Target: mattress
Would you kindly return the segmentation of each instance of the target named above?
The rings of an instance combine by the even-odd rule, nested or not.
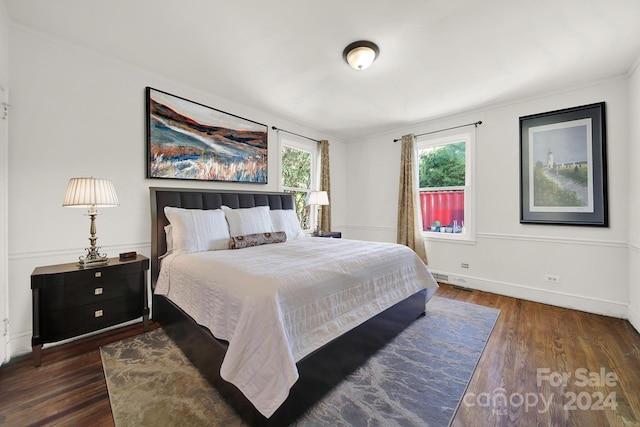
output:
[[[412,250],[402,245],[341,239],[305,238],[285,242],[232,250],[171,254],[163,259],[155,292],[166,296],[216,337],[230,343],[221,368],[221,377],[238,387],[267,419],[285,400],[298,375],[295,363],[323,345],[420,290],[437,288],[437,284],[423,263]]]

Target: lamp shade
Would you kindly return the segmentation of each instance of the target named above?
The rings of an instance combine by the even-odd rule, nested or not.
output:
[[[107,207],[118,206],[119,203],[114,186],[110,180],[98,179],[92,177],[88,178],[70,178],[65,195],[63,205],[65,207]]]
[[[348,64],[353,68],[357,70],[363,70],[369,67],[377,57],[379,53],[379,49],[377,45],[371,42],[362,40],[362,41],[353,42],[346,47],[343,52],[343,57]]]
[[[328,195],[326,191],[312,191],[308,193],[308,196],[306,201],[306,205],[329,205]]]

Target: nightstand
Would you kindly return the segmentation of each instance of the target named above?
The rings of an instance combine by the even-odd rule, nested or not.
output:
[[[121,261],[117,258],[110,258],[108,264],[89,268],[82,268],[77,263],[72,263],[38,267],[32,272],[31,279],[33,314],[33,331],[32,344],[33,358],[35,366],[40,366],[42,344],[63,340],[142,317],[145,331],[148,330],[149,312],[147,294],[147,271],[149,267],[149,259],[138,254],[135,258]]]
[[[329,231],[325,232],[321,232],[323,233],[320,235],[312,235],[315,237],[334,238],[341,238],[341,232],[334,232]]]

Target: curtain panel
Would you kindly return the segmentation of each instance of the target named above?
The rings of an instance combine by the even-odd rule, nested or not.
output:
[[[420,258],[427,264],[427,257],[422,234],[421,217],[419,201],[418,172],[416,157],[415,140],[414,134],[402,135],[398,208],[397,231],[397,243],[405,245],[413,249]]]
[[[320,191],[326,191],[329,201],[329,205],[320,207],[320,230],[327,231],[327,232],[332,231],[331,226],[331,196],[330,173],[329,144],[328,140],[320,140],[320,160],[321,164],[320,183]]]

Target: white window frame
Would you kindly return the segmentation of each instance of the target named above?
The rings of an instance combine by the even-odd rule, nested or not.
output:
[[[318,189],[319,183],[319,152],[318,143],[313,141],[308,141],[294,136],[284,135],[279,135],[278,180],[278,191],[313,191]],[[311,188],[307,189],[284,186],[282,182],[282,174],[283,170],[282,159],[282,154],[285,147],[307,152],[311,153]],[[317,221],[317,210],[312,209],[310,212],[309,223],[309,228],[304,230],[308,232],[313,230]]]
[[[436,136],[432,134],[416,138],[416,148],[417,162],[419,166],[419,151],[427,148],[460,142],[465,142],[465,185],[462,187],[446,187],[446,189],[464,189],[464,202],[465,206],[464,221],[464,233],[452,233],[422,232],[423,238],[431,240],[445,240],[469,243],[475,242],[475,220],[476,216],[475,203],[475,193],[474,189],[475,185],[475,149],[475,129],[467,131],[458,131],[444,135],[440,134]],[[438,188],[429,187],[429,190],[438,190]],[[427,189],[420,188],[419,192]]]

